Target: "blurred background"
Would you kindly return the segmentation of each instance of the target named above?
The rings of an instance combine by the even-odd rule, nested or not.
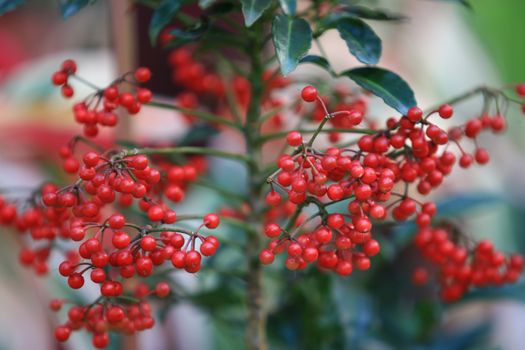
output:
[[[412,252],[406,241],[414,231],[410,225],[402,225],[386,235],[382,255],[372,272],[344,279],[315,272],[297,274],[269,270],[267,277],[270,315],[269,334],[274,349],[523,349],[525,342],[525,285],[523,279],[513,286],[472,292],[462,302],[443,306],[432,297],[432,290],[418,290],[411,286]],[[78,132],[71,113],[72,102],[61,98],[59,89],[52,86],[50,76],[65,58],[77,60],[80,74],[99,86],[107,85],[117,75],[139,65],[150,64],[162,59],[162,54],[145,45],[143,32],[149,13],[121,0],[95,2],[67,20],[62,19],[54,1],[30,1],[24,6],[0,18],[0,189],[16,186],[36,186],[47,178],[61,179],[56,165],[56,150]],[[358,1],[362,5],[377,6],[406,15],[410,20],[399,23],[369,21],[383,41],[382,66],[397,72],[411,84],[421,107],[433,106],[482,84],[497,86],[525,81],[525,20],[525,2],[513,0],[471,0],[472,11],[458,5],[456,1],[406,0]],[[487,166],[455,171],[435,196],[440,206],[440,214],[454,216],[474,238],[489,238],[503,251],[525,253],[525,137],[525,119],[518,109],[509,109],[506,136],[484,135],[481,141],[491,154],[491,161]],[[195,290],[195,299],[162,312],[167,322],[132,339],[114,339],[111,348],[142,349],[241,349],[243,325],[239,317],[243,309],[239,280],[203,275],[182,277],[188,288]],[[18,264],[17,251],[20,238],[2,228],[0,253],[0,349],[58,349],[51,330],[59,321],[47,309],[48,300],[57,295],[90,301],[96,293],[89,289],[72,295],[52,266],[48,277],[41,278]],[[103,134],[102,139],[125,138],[167,140],[184,133],[184,126],[177,114],[145,107],[141,113],[121,125],[116,134]],[[323,44],[336,71],[356,65],[334,31],[323,38]],[[202,198],[212,207],[217,201],[208,194],[195,190],[182,210],[203,212]],[[453,123],[479,114],[482,102],[478,100],[463,104],[457,110]],[[62,348],[90,349],[89,337],[76,333]],[[307,80],[323,75],[310,65],[293,72],[292,78]],[[223,179],[232,166],[218,162],[215,177],[223,180],[222,185],[236,187]],[[238,258],[238,252],[229,252],[216,264],[227,266]],[[390,117],[379,104],[371,109],[379,119]],[[78,87],[76,97],[90,92]],[[158,86],[168,99],[170,89]]]

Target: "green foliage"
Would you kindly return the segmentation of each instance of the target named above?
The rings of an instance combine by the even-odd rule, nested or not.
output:
[[[60,12],[63,18],[66,19],[76,14],[77,13],[86,6],[90,4],[92,4],[97,0],[60,0],[59,2]]]
[[[25,0],[0,0],[0,16],[5,14],[6,13],[14,10],[20,6],[24,4]]]
[[[292,16],[296,14],[296,7],[297,5],[296,0],[279,0],[281,8],[285,14],[290,15]]]
[[[381,53],[381,40],[375,33],[371,27],[361,20],[357,18],[341,18],[337,23],[337,28],[341,37],[346,43],[349,50],[360,62],[367,64],[376,64],[379,60]]]
[[[363,88],[371,92],[375,95],[383,99],[386,104],[395,109],[404,116],[410,108],[417,105],[413,92],[409,85],[398,75],[385,69],[376,67],[363,67],[346,71],[340,74],[351,79]]]
[[[323,57],[315,55],[307,55],[300,60],[299,64],[304,64],[308,63],[316,65],[324,69],[332,75],[334,76],[336,75],[334,71],[332,69],[327,59]]]
[[[400,14],[392,13],[388,11],[380,9],[372,8],[356,5],[348,5],[343,7],[342,11],[360,18],[364,19],[384,21],[400,21],[408,19],[406,16]]]
[[[270,0],[241,0],[242,7],[242,11],[244,16],[246,26],[249,27],[253,25],[262,15],[267,8],[271,5],[272,1]]]
[[[149,27],[149,35],[152,45],[155,45],[159,34],[164,27],[170,23],[177,13],[182,3],[182,0],[163,0],[160,4],[155,10],[151,19]]]
[[[273,21],[272,26],[272,36],[277,56],[281,67],[281,71],[283,75],[287,75],[293,71],[297,66],[299,62],[308,52],[311,46],[312,34],[309,24],[303,19],[299,19],[284,15],[277,15]]]

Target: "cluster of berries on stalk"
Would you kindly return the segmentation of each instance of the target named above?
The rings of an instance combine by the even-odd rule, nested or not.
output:
[[[195,110],[204,105],[208,106],[212,112],[230,119],[234,118],[232,107],[227,101],[227,90],[231,84],[235,107],[246,112],[250,99],[250,83],[245,77],[238,75],[234,76],[230,81],[225,81],[219,74],[193,58],[194,54],[190,48],[176,48],[169,53],[168,62],[172,68],[172,80],[175,86],[182,88],[176,97],[177,105],[188,110]],[[279,74],[274,74],[270,71],[265,71],[264,76],[265,90],[261,107],[264,112],[284,106],[283,102],[273,93],[278,90],[285,88],[290,84],[290,80]],[[271,126],[278,127],[283,126],[282,115],[277,112],[269,118]],[[184,116],[189,123],[194,123],[197,119],[189,112],[184,112]]]
[[[449,302],[457,301],[473,287],[501,286],[506,283],[515,283],[521,275],[525,262],[523,256],[517,254],[508,256],[501,252],[494,249],[493,245],[489,240],[484,240],[474,243],[464,239],[456,229],[448,224],[434,227],[428,226],[420,228],[415,237],[415,244],[426,260],[428,260],[435,271],[436,277],[441,289],[440,296],[444,301]],[[420,266],[412,273],[412,280],[414,284],[419,285],[427,284],[429,277],[429,269]]]
[[[452,227],[431,227],[436,215],[436,206],[432,201],[422,202],[410,196],[409,187],[414,183],[419,194],[426,195],[439,186],[456,164],[466,169],[474,162],[485,165],[489,160],[488,152],[478,145],[477,137],[484,129],[497,133],[505,130],[506,122],[502,113],[483,114],[447,131],[430,121],[434,115],[448,120],[454,113],[452,106],[445,104],[427,114],[413,106],[401,117],[388,119],[382,129],[367,117],[367,96],[337,88],[333,97],[319,96],[317,88],[306,86],[299,97],[313,108],[298,104],[294,111],[320,125],[313,131],[294,130],[286,134],[286,144],[294,150],[278,157],[276,171],[267,178],[270,189],[265,198],[264,233],[271,240],[258,256],[262,264],[272,264],[278,254],[286,253],[285,266],[291,270],[305,269],[309,263],[346,277],[355,270],[369,270],[373,257],[380,253],[380,243],[373,236],[373,222],[391,219],[397,221],[414,220],[419,229],[415,244],[438,271],[442,300],[455,301],[471,288],[515,282],[522,272],[524,261],[518,254],[508,257],[494,249],[490,242],[466,243]],[[153,327],[154,322],[148,296],[166,297],[174,292],[166,280],[152,284],[127,282],[132,278],[146,278],[153,275],[157,267],[168,265],[194,274],[200,270],[203,256],[214,256],[219,246],[218,238],[201,232],[216,229],[220,222],[218,214],[208,213],[194,230],[176,226],[182,220],[196,218],[177,215],[167,202],[178,203],[184,199],[187,187],[205,170],[206,164],[202,157],[188,157],[188,163],[176,165],[164,159],[149,158],[139,150],[87,151],[77,158],[75,150],[80,137],[60,149],[64,172],[79,177],[73,184],[62,188],[52,184],[42,186],[23,203],[0,196],[0,223],[14,227],[26,235],[26,244],[20,253],[20,261],[40,274],[48,272],[47,261],[53,249],[64,241],[78,242],[74,249],[66,249],[59,271],[73,290],[90,283],[99,285],[100,297],[89,305],[70,305],[66,322],[55,329],[56,340],[67,341],[73,331],[85,329],[93,334],[93,346],[105,348],[109,343],[108,331],[117,331],[130,334]],[[191,124],[197,119],[191,112],[204,106],[216,115],[233,120],[240,119],[235,110],[246,112],[250,101],[250,81],[238,75],[227,83],[215,72],[192,58],[192,50],[178,48],[169,55],[169,63],[174,68],[172,79],[182,90],[176,97],[177,105]],[[74,106],[75,120],[84,126],[84,136],[96,137],[100,126],[116,126],[119,105],[133,115],[152,99],[151,91],[139,86],[151,78],[150,69],[140,68],[113,81],[108,87],[100,89],[78,76],[75,61],[66,60],[52,78],[54,84],[62,87],[62,94],[69,99],[74,93],[69,81],[73,78],[94,88],[95,92]],[[290,85],[289,80],[269,70],[264,75],[262,131],[284,128],[283,114],[284,102],[274,93]],[[237,208],[222,208],[221,215],[243,220],[252,209],[245,203]],[[314,143],[326,124],[332,126],[327,136],[332,146],[321,151]],[[136,209],[149,223],[136,224],[119,212]],[[416,285],[428,281],[428,271],[419,267],[412,276]],[[354,143],[342,144],[344,133],[362,134]],[[56,312],[69,302],[64,300],[53,300],[49,307]],[[465,149],[465,140],[472,140],[475,149],[470,152]],[[525,84],[516,86],[518,96],[525,96]],[[345,209],[331,210],[346,201]],[[316,208],[308,217],[306,210],[312,206]]]
[[[105,88],[97,88],[80,77],[76,73],[77,68],[76,63],[72,60],[66,60],[62,65],[60,70],[54,73],[52,80],[55,85],[62,86],[62,95],[67,98],[73,97],[73,89],[68,83],[68,78],[73,77],[95,89],[96,91],[86,97],[83,101],[75,103],[73,110],[76,122],[83,125],[83,132],[86,137],[94,137],[98,135],[100,126],[115,127],[118,122],[118,118],[116,110],[119,106],[123,107],[130,115],[137,114],[141,109],[141,105],[150,102],[152,98],[152,93],[149,89],[139,86],[151,79],[151,71],[147,68],[143,67],[139,68],[134,72],[125,74],[114,81]],[[130,85],[127,87],[122,88],[124,84]]]
[[[480,165],[488,162],[488,153],[477,145],[476,138],[484,128],[500,133],[505,127],[505,118],[499,114],[492,116],[485,114],[447,132],[429,120],[435,113],[444,119],[451,118],[454,112],[452,106],[445,104],[425,115],[418,107],[411,107],[403,117],[387,119],[385,129],[377,129],[371,122],[368,129],[355,128],[365,121],[366,102],[359,98],[349,103],[337,103],[350,109],[329,113],[326,98],[321,98],[313,86],[306,86],[300,94],[304,102],[315,103],[323,109],[323,118],[314,117],[320,123],[309,140],[305,141],[300,130],[287,133],[286,142],[295,150],[290,154],[281,155],[277,162],[277,169],[268,179],[270,190],[265,197],[268,207],[282,206],[284,202],[293,204],[294,208],[286,226],[281,226],[276,218],[265,225],[264,234],[271,239],[267,247],[260,252],[259,259],[264,264],[272,264],[276,254],[287,252],[285,266],[291,270],[304,269],[310,263],[316,262],[320,268],[332,270],[341,275],[350,275],[354,269],[363,270],[370,268],[371,258],[380,252],[379,242],[373,238],[372,221],[385,221],[389,217],[396,221],[404,221],[413,218],[427,241],[432,243],[430,226],[436,214],[436,205],[431,201],[421,202],[409,195],[410,184],[415,184],[420,195],[425,195],[440,186],[457,162],[456,155],[449,147],[452,143],[457,146],[461,155],[458,164],[466,168],[473,162],[464,160],[470,156]],[[484,242],[472,258],[467,260],[467,251],[457,248],[466,254],[461,259],[457,256],[457,264],[467,265],[472,271],[472,280],[463,276],[462,284],[448,276],[444,281],[442,297],[445,301],[457,300],[471,285],[482,286],[492,283],[514,282],[521,272],[521,257],[515,256],[508,259],[506,271],[498,272],[498,268],[506,264],[505,256],[484,247],[490,243]],[[340,128],[351,128],[345,131],[363,135],[355,143],[357,147],[330,147],[322,152],[313,146],[316,138],[323,130],[323,126],[336,118]],[[476,147],[474,158],[465,151],[460,142],[463,138],[472,139]],[[457,250],[441,229],[437,239],[446,241],[447,255]],[[329,207],[348,199],[346,212],[330,212]],[[493,267],[488,276],[481,278],[476,271],[488,268]],[[311,205],[318,209],[308,218],[303,210]],[[427,250],[433,253],[440,250],[429,243]],[[328,140],[335,141],[334,137],[330,135]]]

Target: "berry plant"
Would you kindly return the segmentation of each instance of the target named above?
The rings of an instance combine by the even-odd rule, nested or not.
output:
[[[169,99],[154,96],[149,83],[157,67],[138,67],[100,88],[85,78],[74,60],[67,59],[49,76],[64,98],[72,100],[72,117],[80,125],[79,134],[57,151],[68,182],[43,184],[23,197],[8,188],[0,198],[0,223],[23,234],[20,262],[40,275],[58,272],[71,290],[97,285],[99,297],[84,305],[63,299],[51,299],[49,309],[57,311],[56,341],[66,342],[74,331],[90,332],[94,348],[107,348],[111,333],[131,334],[154,327],[158,321],[154,311],[187,296],[170,272],[180,269],[188,274],[230,274],[241,278],[245,344],[248,349],[268,349],[267,275],[288,276],[330,275],[357,283],[378,264],[384,264],[381,246],[391,238],[385,233],[407,221],[414,222],[408,245],[415,248],[418,266],[406,268],[415,289],[431,284],[435,286],[430,297],[445,303],[456,302],[472,291],[514,283],[520,278],[525,262],[522,255],[501,251],[488,239],[475,241],[458,222],[439,214],[438,206],[428,195],[438,190],[455,169],[486,165],[491,156],[478,137],[483,133],[501,134],[506,128],[508,107],[525,108],[525,84],[500,87],[480,86],[433,107],[419,106],[408,83],[396,73],[378,66],[381,55],[381,40],[369,24],[376,20],[401,21],[405,17],[379,9],[335,1],[309,1],[298,4],[295,0],[185,1],[136,1],[152,10],[149,34],[152,44],[164,48],[177,94]],[[119,119],[149,118],[142,106],[175,111],[190,130],[185,137],[165,145],[130,140],[109,145],[98,142],[100,130],[112,128],[117,141]],[[341,72],[335,71],[321,46],[321,55],[309,54],[313,41],[320,47],[320,37],[335,29],[350,53],[363,65]],[[212,209],[182,215],[178,209],[196,186],[214,192],[220,200]],[[223,159],[242,164],[232,181],[247,180],[233,191],[212,181],[215,167]],[[456,104],[481,96],[480,112],[464,123],[456,114]],[[299,65],[315,65],[327,72],[325,78],[306,82],[291,74]],[[222,272],[215,257],[229,253],[233,248],[242,258]],[[86,6],[86,1],[60,2],[65,17]],[[234,148],[211,143],[222,135],[238,141]],[[387,115],[374,115],[369,106],[382,103],[391,108]],[[78,96],[74,89],[81,84],[93,90],[86,96]],[[20,2],[4,0],[3,11],[14,9]],[[49,266],[51,256],[61,256],[59,266]]]

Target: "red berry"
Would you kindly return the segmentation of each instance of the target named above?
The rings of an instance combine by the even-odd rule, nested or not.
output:
[[[71,288],[76,289],[78,289],[82,287],[84,283],[84,279],[81,274],[77,273],[72,273],[68,278],[68,284]]]
[[[56,340],[60,342],[64,342],[68,340],[71,333],[71,329],[69,327],[65,326],[58,326],[57,328],[56,326],[54,333]]]
[[[170,292],[170,286],[165,282],[160,282],[156,285],[155,290],[155,292],[158,297],[162,298],[167,296]]]
[[[151,72],[149,68],[143,67],[141,67],[137,69],[134,74],[135,79],[139,82],[145,82],[151,79]]]
[[[209,213],[211,214],[208,214],[204,217],[203,222],[207,228],[212,229],[214,229],[219,226],[220,220],[218,215],[213,213]]]
[[[446,119],[452,117],[453,113],[453,107],[447,104],[440,106],[438,112],[441,118]]]
[[[525,83],[521,83],[523,84],[518,84],[516,87],[516,93],[520,96],[525,97]]]
[[[274,261],[275,257],[271,250],[267,249],[265,249],[260,252],[259,257],[260,262],[265,265],[271,264]]]
[[[419,108],[417,107],[413,107],[409,109],[407,113],[407,117],[410,121],[414,123],[420,121],[423,115],[423,111]]]
[[[164,211],[160,205],[154,205],[150,207],[147,212],[148,218],[152,221],[160,221],[163,219],[164,215]]]
[[[307,86],[302,89],[301,94],[302,99],[306,102],[313,102],[317,99],[318,93],[316,88],[312,86]]]
[[[295,147],[296,147],[302,144],[303,141],[300,133],[296,131],[292,131],[288,133],[287,138],[287,142],[290,146]]]
[[[123,228],[126,222],[124,216],[120,214],[114,214],[108,219],[108,223],[109,227],[115,230],[117,230]]]

